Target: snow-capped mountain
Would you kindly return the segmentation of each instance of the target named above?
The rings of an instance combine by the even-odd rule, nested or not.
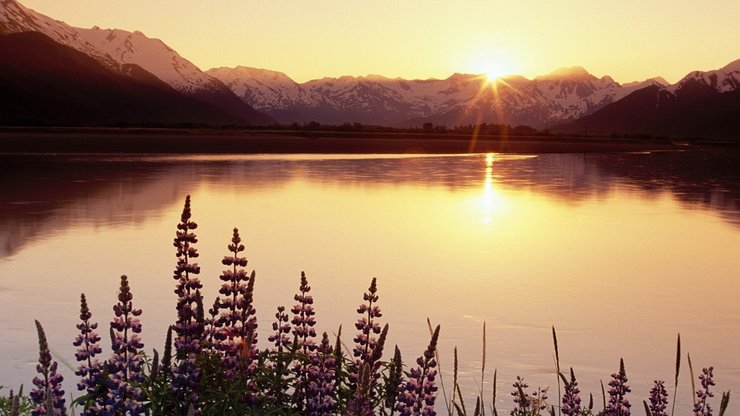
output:
[[[143,33],[114,29],[102,29],[95,27],[88,29],[77,28],[43,15],[25,7],[14,0],[0,0],[0,33],[40,32],[60,44],[71,47],[93,58],[107,66],[123,72],[131,64],[137,65],[183,94],[204,101],[236,116],[244,122],[266,124],[274,121],[268,117],[264,116],[236,97],[231,90],[219,81],[209,76],[160,40],[146,37]]]
[[[556,126],[552,130],[565,133],[586,132],[593,134],[649,134],[665,136],[690,137],[740,137],[740,59],[717,70],[691,72],[674,85],[659,85],[638,89],[625,97],[606,106],[593,113],[574,121]]]
[[[428,122],[451,125],[484,122],[492,123],[523,124],[538,127],[573,119],[592,112],[627,95],[631,92],[649,85],[663,85],[660,78],[622,86],[609,77],[597,78],[580,67],[563,68],[532,80],[519,76],[506,77],[491,84],[483,76],[471,74],[454,74],[446,79],[410,80],[378,76],[325,78],[298,84],[283,73],[256,68],[238,67],[210,69],[207,73],[225,83],[245,102],[285,123],[313,121],[327,123],[360,122],[370,124],[401,125]]]
[[[277,110],[291,106],[300,105],[318,105],[318,101],[306,90],[282,72],[239,66],[235,68],[214,68],[206,71],[207,74],[221,81],[226,85],[239,97],[248,103],[252,102],[259,103],[264,110]]]
[[[75,28],[76,32],[85,40],[98,50],[107,54],[120,63],[132,63],[140,66],[153,74],[177,90],[188,93],[194,93],[206,89],[220,88],[222,84],[206,74],[159,39],[149,38],[139,31],[131,32],[118,29],[102,29],[96,26],[90,29]]]
[[[118,62],[106,53],[98,49],[89,42],[79,33],[77,29],[27,8],[14,0],[0,0],[0,34],[28,32],[39,32],[49,37],[56,42],[69,46],[92,57],[110,67],[118,67]]]
[[[675,94],[680,90],[686,88],[691,84],[707,87],[720,93],[737,90],[740,86],[740,58],[717,70],[707,71],[694,71],[688,74],[677,83],[666,88],[665,90]]]

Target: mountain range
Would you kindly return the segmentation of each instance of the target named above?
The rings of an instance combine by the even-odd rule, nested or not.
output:
[[[6,74],[0,87],[4,97],[23,97],[26,93],[28,105],[14,110],[15,118],[9,120],[7,115],[2,118],[5,123],[39,120],[62,124],[67,119],[61,116],[47,120],[43,103],[37,112],[32,104],[47,99],[61,106],[58,110],[74,116],[69,123],[146,122],[176,122],[222,124],[274,124],[273,119],[255,110],[241,100],[221,82],[207,75],[159,40],[147,38],[139,32],[76,28],[26,8],[14,0],[0,0],[0,35],[4,35],[5,54],[0,62],[0,73]],[[43,42],[47,52],[53,52],[61,61],[49,64],[66,67],[66,76],[62,79],[51,74],[39,63],[18,72],[17,62],[29,61],[26,56],[34,51],[24,46],[24,42]],[[115,83],[121,81],[121,75],[128,78],[129,88],[145,88],[147,82],[158,81],[159,95],[150,90],[144,102],[131,96],[119,96]],[[83,90],[74,96],[44,91],[45,83],[32,84],[33,79],[46,80],[50,75],[49,84],[61,81],[80,86]],[[101,103],[101,93],[85,100],[84,88],[101,88],[108,93]],[[102,84],[91,85],[86,77],[92,71],[108,80]],[[11,36],[30,32],[39,34],[53,43],[31,39],[26,36]],[[152,113],[128,110],[137,106],[156,110]],[[93,60],[78,59],[79,55],[70,53],[70,49],[85,55]],[[6,99],[2,107],[13,107]],[[84,112],[89,108],[96,108],[98,112]],[[153,106],[158,100],[161,106]],[[124,108],[119,110],[119,101]]]
[[[381,76],[325,78],[298,84],[284,74],[274,71],[244,67],[211,69],[206,73],[222,81],[243,100],[259,110],[284,123],[314,121],[332,124],[347,122],[403,126],[408,125],[417,126],[427,122],[449,126],[484,122],[528,126],[540,128],[591,113],[643,87],[654,85],[668,85],[664,80],[657,78],[622,86],[608,76],[597,78],[581,67],[563,68],[546,75],[530,80],[520,76],[508,76],[491,83],[484,76],[472,74],[455,74],[445,79],[409,80],[398,78],[392,79]]]
[[[378,76],[323,78],[299,84],[281,72],[242,66],[203,71],[161,41],[140,33],[117,29],[76,28],[31,10],[12,0],[0,0],[0,91],[3,97],[0,107],[6,112],[0,119],[5,124],[41,123],[178,122],[221,124],[285,124],[315,122],[326,124],[356,123],[401,127],[418,127],[426,123],[449,126],[485,123],[529,126],[564,133],[700,135],[738,136],[740,60],[712,72],[693,71],[673,86],[660,77],[622,85],[608,76],[598,78],[580,67],[563,68],[533,79],[512,75],[490,82],[482,75],[456,73],[445,79],[411,80]],[[54,56],[54,62],[44,58]]]

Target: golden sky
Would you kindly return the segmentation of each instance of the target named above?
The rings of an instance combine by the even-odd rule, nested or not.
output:
[[[710,2],[637,0],[603,1],[584,0],[560,1],[305,0],[19,0],[29,8],[76,26],[139,30],[151,37],[159,38],[204,70],[212,67],[241,65],[279,70],[299,82],[328,76],[379,74],[392,77],[417,78],[445,78],[455,72],[481,73],[485,72],[516,73],[531,77],[549,72],[558,67],[579,65],[597,76],[610,75],[620,83],[660,76],[673,83],[692,70],[717,69],[740,57],[740,0],[718,0]]]

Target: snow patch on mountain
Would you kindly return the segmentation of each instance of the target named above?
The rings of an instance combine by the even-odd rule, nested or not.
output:
[[[572,119],[588,114],[619,99],[636,90],[661,81],[654,79],[622,86],[608,76],[597,78],[580,67],[562,68],[531,80],[521,76],[507,76],[491,83],[482,75],[456,73],[445,79],[408,80],[400,78],[389,78],[378,75],[316,79],[300,84],[279,72],[241,66],[236,68],[218,68],[207,71],[208,74],[222,81],[247,103],[258,109],[280,117],[276,112],[287,114],[308,113],[311,120],[328,121],[322,117],[329,111],[333,116],[344,111],[348,116],[356,117],[356,112],[383,115],[382,121],[401,124],[410,120],[434,119],[442,115],[460,114],[462,123],[468,115],[483,114],[481,121],[531,125],[537,127]],[[282,122],[296,121],[283,118]],[[381,121],[368,116],[372,120]]]
[[[319,100],[285,74],[280,72],[263,69],[240,66],[235,68],[212,68],[205,73],[219,80],[229,87],[237,96],[247,103],[258,103],[262,111],[280,110],[292,106],[306,105],[314,107],[318,105]]]
[[[159,39],[150,38],[138,31],[133,32],[117,29],[102,29],[96,26],[90,29],[77,29],[78,33],[87,41],[99,50],[104,52],[122,64],[137,64],[174,88],[182,92],[193,93],[203,90],[217,88],[217,83],[214,79],[203,72],[191,62],[181,56]]]
[[[0,33],[39,32],[57,42],[71,47],[94,58],[107,66],[117,68],[119,63],[106,53],[98,49],[84,38],[76,29],[62,22],[43,15],[23,6],[15,0],[0,0]]]
[[[688,85],[694,83],[708,87],[720,93],[737,90],[740,86],[740,58],[717,70],[707,71],[695,71],[691,72],[675,84],[667,87],[666,91],[675,94]]]

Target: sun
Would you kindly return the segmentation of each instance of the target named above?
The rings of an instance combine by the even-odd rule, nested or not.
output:
[[[473,73],[480,74],[484,77],[487,83],[493,83],[498,79],[502,77],[513,73],[512,71],[512,67],[503,57],[481,56],[471,62],[470,67]]]
[[[506,71],[502,70],[495,65],[491,63],[484,68],[484,74],[488,83],[494,83],[497,79],[503,77],[501,76],[507,75]]]
[[[505,66],[499,63],[491,62],[487,62],[482,65],[481,69],[483,73],[486,78],[486,82],[491,83],[495,82],[498,79],[506,75],[509,75],[511,72],[506,69]]]

